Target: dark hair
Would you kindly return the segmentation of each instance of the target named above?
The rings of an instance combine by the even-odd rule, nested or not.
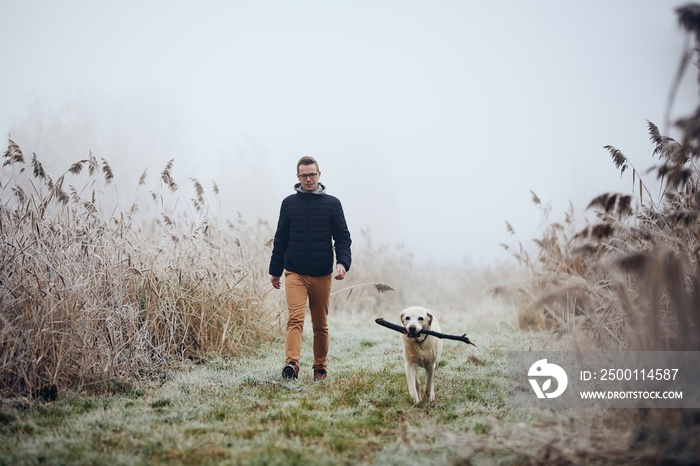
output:
[[[319,166],[317,162],[313,157],[309,156],[302,156],[297,163],[297,174],[298,172],[299,166],[304,165],[312,165],[312,164],[316,166],[317,171],[320,171]]]

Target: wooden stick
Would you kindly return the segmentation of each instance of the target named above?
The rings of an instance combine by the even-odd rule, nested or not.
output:
[[[446,339],[460,341],[477,347],[465,334],[460,336],[456,335],[444,334],[442,333],[424,329],[422,329],[417,333],[422,334],[431,335],[442,339]],[[388,322],[382,318],[378,318],[374,321],[380,325],[403,334],[407,334],[407,330],[402,326],[398,325]]]

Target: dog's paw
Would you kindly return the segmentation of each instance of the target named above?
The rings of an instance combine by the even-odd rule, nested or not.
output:
[[[421,402],[427,405],[434,406],[435,404],[435,396],[428,393],[423,393],[422,396]]]

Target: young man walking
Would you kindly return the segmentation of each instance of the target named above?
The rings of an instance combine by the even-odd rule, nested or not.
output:
[[[326,361],[329,345],[328,325],[327,321],[335,251],[335,279],[342,280],[351,265],[351,236],[346,223],[341,203],[337,198],[326,193],[325,186],[319,182],[322,173],[314,157],[304,156],[297,162],[297,176],[299,181],[294,187],[296,192],[282,201],[269,268],[272,286],[278,290],[281,286],[280,278],[284,272],[286,298],[289,312],[285,343],[285,364],[282,371],[283,378],[294,379],[298,377],[303,329],[307,303],[310,311],[313,330],[313,373],[315,382],[326,377]]]

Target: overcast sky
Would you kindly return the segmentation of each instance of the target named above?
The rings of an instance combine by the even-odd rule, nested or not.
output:
[[[91,151],[113,164],[119,185],[129,187],[147,166],[154,177],[174,157],[174,175],[184,185],[190,177],[220,185],[224,214],[276,221],[281,199],[292,191],[299,156],[314,155],[321,164],[321,182],[342,201],[351,230],[359,246],[367,234],[375,244],[402,245],[420,260],[489,262],[508,258],[499,243],[513,244],[504,222],[511,223],[526,247],[542,230],[539,210],[531,201],[530,189],[552,208],[551,220],[560,220],[571,201],[584,225],[584,209],[592,198],[604,192],[631,192],[631,179],[619,176],[603,146],[610,144],[623,151],[641,172],[654,164],[645,121],[650,119],[671,136],[678,136],[665,125],[668,98],[686,39],[673,10],[686,2],[654,0],[348,1],[59,1],[1,0],[0,50],[4,65],[0,80],[0,127],[28,153],[32,152],[59,172]],[[694,68],[684,81],[671,113],[680,118],[698,103]]]

